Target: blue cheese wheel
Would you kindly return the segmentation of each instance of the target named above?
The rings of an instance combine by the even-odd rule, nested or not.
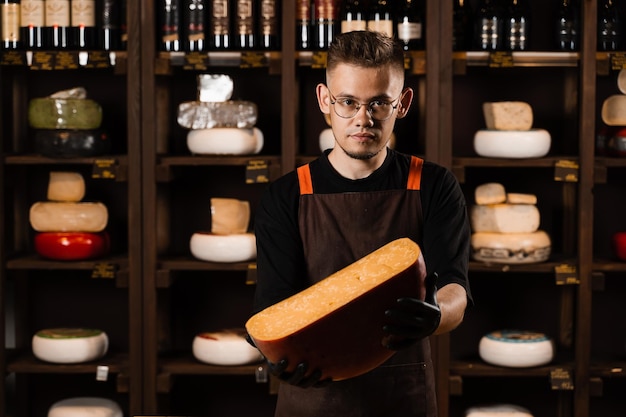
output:
[[[49,157],[60,158],[87,157],[103,155],[109,153],[111,149],[111,140],[107,133],[101,130],[49,129],[39,129],[35,132],[34,141],[34,152]]]
[[[75,397],[58,401],[51,406],[46,417],[123,417],[123,413],[120,406],[114,401],[106,398],[94,397]]]
[[[98,329],[72,328],[52,328],[38,331],[32,338],[32,350],[35,357],[43,361],[62,364],[82,363],[101,358],[107,353],[109,343],[107,334],[103,331]]]
[[[506,367],[521,368],[539,366],[547,364],[552,361],[554,354],[554,345],[552,340],[544,334],[536,332],[520,330],[499,330],[487,334],[480,339],[479,346],[479,354],[482,359],[489,364]]]
[[[102,121],[102,108],[98,103],[91,99],[71,98],[54,98],[46,97],[31,99],[29,103],[28,114],[29,125],[33,128],[40,129],[98,129]]]

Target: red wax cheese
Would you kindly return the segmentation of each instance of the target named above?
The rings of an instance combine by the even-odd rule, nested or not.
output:
[[[267,308],[250,318],[246,324],[246,329],[257,347],[269,361],[276,363],[285,358],[289,364],[287,371],[292,371],[299,362],[307,362],[311,371],[315,369],[321,370],[324,378],[339,380],[350,378],[370,371],[390,358],[395,352],[383,347],[385,317],[384,312],[395,305],[397,298],[405,296],[425,299],[424,281],[426,270],[420,247],[408,238],[402,238],[391,242],[308,288],[282,301]]]
[[[36,234],[34,240],[35,251],[42,257],[55,260],[84,260],[97,258],[108,254],[110,246],[108,232],[93,233],[79,232],[42,232]]]

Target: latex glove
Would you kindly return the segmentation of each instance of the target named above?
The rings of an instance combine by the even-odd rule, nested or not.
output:
[[[296,367],[295,371],[291,372],[287,372],[285,371],[288,365],[288,360],[284,359],[276,363],[268,362],[269,372],[281,380],[290,384],[301,388],[320,387],[328,385],[331,381],[331,379],[320,380],[322,373],[320,370],[313,371],[310,375],[306,376],[308,369],[308,364],[305,362],[299,363]]]
[[[395,307],[390,309],[385,312],[386,320],[387,324],[383,326],[383,330],[388,336],[383,339],[383,346],[389,349],[398,350],[408,347],[420,340],[431,335],[435,331],[439,325],[441,317],[441,312],[437,303],[436,288],[437,273],[434,273],[427,276],[425,280],[426,295],[424,301],[415,298],[407,297],[399,298]]]

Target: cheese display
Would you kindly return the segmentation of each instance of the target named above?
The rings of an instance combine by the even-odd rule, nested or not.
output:
[[[191,254],[196,258],[203,261],[223,263],[242,262],[253,260],[256,258],[256,241],[254,233],[245,233],[221,235],[205,232],[196,232],[191,235],[189,245]]]
[[[73,130],[65,129],[45,130],[39,129],[35,131],[34,140],[34,151],[44,156],[58,158],[87,157],[103,155],[109,153],[111,149],[111,140],[107,133],[102,130]]]
[[[123,417],[123,413],[118,403],[110,399],[98,397],[74,397],[58,401],[51,405],[48,411],[47,417]]]
[[[83,260],[99,258],[109,253],[110,247],[110,241],[107,231],[97,233],[77,232],[41,232],[36,234],[34,238],[34,247],[37,254],[44,258],[56,260],[69,261]]]
[[[187,147],[192,154],[201,155],[240,155],[257,154],[262,150],[264,143],[264,135],[260,129],[255,127],[250,129],[238,128],[223,128],[201,129],[190,130],[187,135]]]
[[[551,146],[551,135],[547,130],[534,128],[526,131],[479,130],[475,133],[473,145],[476,153],[481,156],[495,158],[513,158],[517,159],[530,158],[539,158],[548,154]]]
[[[192,351],[195,358],[201,362],[214,365],[244,365],[261,361],[263,357],[259,350],[252,346],[245,338],[246,334],[244,329],[226,329],[221,331],[200,333],[195,336],[192,345]]]
[[[215,234],[227,235],[231,234],[247,233],[250,220],[250,205],[248,201],[244,201],[232,198],[210,198],[211,212],[211,232]]]
[[[108,212],[107,208],[103,203],[97,202],[62,202],[42,201],[34,203],[31,207],[29,217],[30,223],[34,230],[41,232],[53,232],[57,231],[66,232],[99,232],[105,229],[108,222]]]
[[[36,98],[30,99],[28,110],[28,122],[31,127],[37,129],[98,129],[102,121],[102,107],[95,101],[87,98],[87,94],[85,89],[81,87],[70,89],[57,92],[47,97]]]
[[[468,408],[465,412],[465,417],[534,417],[529,410],[521,406],[510,404],[487,404],[485,405],[479,405]]]
[[[103,331],[98,329],[70,328],[52,328],[38,331],[32,338],[32,349],[34,356],[42,361],[61,364],[72,364],[92,361],[101,358],[107,353],[109,343],[107,334]]]
[[[480,339],[479,346],[479,355],[487,363],[498,366],[519,368],[539,366],[547,364],[551,362],[554,356],[554,342],[548,337],[542,333],[520,330],[498,330],[485,335]]]
[[[75,172],[70,172],[52,171],[49,175],[49,181],[47,191],[47,196],[48,200],[54,201],[77,202],[82,200],[85,194],[85,182],[82,174]]]
[[[267,308],[251,317],[246,324],[246,329],[257,347],[269,361],[276,363],[285,358],[289,364],[287,371],[293,371],[296,364],[306,361],[311,369],[322,370],[322,379],[342,380],[365,373],[386,361],[394,352],[383,347],[382,341],[386,336],[382,330],[385,322],[384,312],[395,304],[398,297],[406,296],[424,299],[425,291],[423,283],[426,275],[426,269],[420,247],[408,238],[401,238],[385,245],[319,282],[284,300]]]
[[[510,130],[527,131],[531,129],[533,125],[533,112],[531,107],[528,103],[519,101],[503,101],[501,102],[487,102],[483,103],[483,113],[485,120],[487,129],[494,130]]]

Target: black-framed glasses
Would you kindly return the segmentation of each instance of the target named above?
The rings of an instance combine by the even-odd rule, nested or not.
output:
[[[330,103],[333,107],[335,112],[339,117],[347,119],[355,117],[363,104],[349,97],[335,97],[329,89],[328,89],[331,99]],[[384,121],[390,118],[400,103],[393,105],[393,102],[400,99],[405,91],[403,91],[395,100],[387,101],[378,99],[372,101],[367,104],[367,110],[373,120]]]

